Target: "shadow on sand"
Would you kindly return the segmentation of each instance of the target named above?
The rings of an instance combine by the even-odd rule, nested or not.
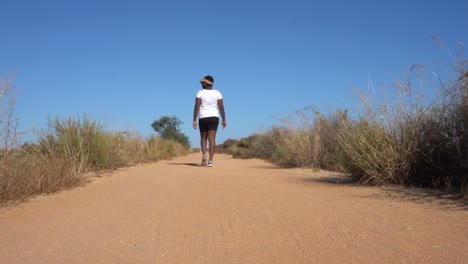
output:
[[[438,207],[445,210],[468,210],[468,197],[464,198],[461,194],[447,193],[440,190],[429,189],[396,185],[386,185],[384,186],[375,186],[375,188],[381,191],[369,195],[368,198],[390,199],[400,201],[408,201],[423,205],[430,205]],[[372,187],[372,185],[366,185],[354,182],[351,176],[333,175],[318,177],[294,178],[293,181],[297,183],[306,184],[325,184],[331,186],[336,186],[338,189],[340,186],[355,187]]]
[[[310,183],[320,183],[334,185],[341,185],[354,186],[358,186],[360,185],[354,182],[353,182],[352,178],[348,176],[338,175],[330,175],[326,176],[315,177],[305,178],[298,178],[297,180],[305,184]]]
[[[200,164],[196,163],[168,163],[166,164],[172,165],[176,165],[189,166],[200,167]]]
[[[426,204],[435,205],[448,210],[468,210],[468,198],[464,198],[461,194],[453,193],[446,193],[441,190],[428,189],[412,187],[408,187],[392,185],[382,187],[383,191],[382,194],[376,195],[385,198],[389,198],[398,200],[403,201],[409,201],[424,205]]]

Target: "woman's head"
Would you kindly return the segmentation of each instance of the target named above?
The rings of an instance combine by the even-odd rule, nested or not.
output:
[[[214,80],[212,76],[208,75],[206,76],[202,79],[200,80],[200,84],[201,83],[203,88],[205,89],[209,89],[213,86]]]

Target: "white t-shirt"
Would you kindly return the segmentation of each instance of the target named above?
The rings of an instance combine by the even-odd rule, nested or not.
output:
[[[222,99],[222,97],[221,93],[217,90],[212,90],[204,89],[202,90],[201,90],[197,93],[196,98],[200,98],[201,100],[201,104],[199,114],[199,118],[214,117],[219,117],[218,100]]]

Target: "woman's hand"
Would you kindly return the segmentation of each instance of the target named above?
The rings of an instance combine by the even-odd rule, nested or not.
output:
[[[222,127],[223,129],[227,127],[227,122],[226,121],[222,121]]]
[[[195,120],[192,125],[193,128],[196,129],[197,129],[197,123]]]

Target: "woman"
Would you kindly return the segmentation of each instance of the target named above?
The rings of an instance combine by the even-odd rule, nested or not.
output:
[[[222,128],[224,129],[227,125],[226,121],[222,95],[219,91],[212,89],[214,81],[213,77],[209,75],[200,80],[203,89],[198,92],[196,96],[193,118],[193,128],[197,129],[197,117],[201,137],[202,161],[201,165],[203,166],[214,167],[213,160],[216,142],[215,143],[216,134],[219,123],[219,113],[221,114],[222,120]],[[209,157],[206,156],[207,139],[209,143]]]

